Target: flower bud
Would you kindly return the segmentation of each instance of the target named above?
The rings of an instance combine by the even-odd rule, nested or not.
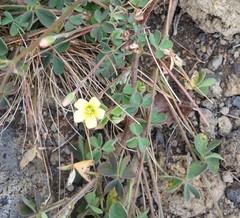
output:
[[[76,93],[72,92],[68,94],[64,99],[62,103],[63,106],[65,107],[72,103],[73,99],[74,101],[75,94]]]
[[[45,48],[51,45],[55,42],[56,38],[53,36],[46,36],[48,37],[44,37],[44,38],[40,40],[39,46],[42,48]]]

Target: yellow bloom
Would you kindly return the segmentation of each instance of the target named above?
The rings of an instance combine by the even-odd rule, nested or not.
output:
[[[78,123],[83,122],[85,122],[86,126],[88,129],[95,128],[97,125],[97,119],[103,119],[103,118],[105,114],[105,110],[101,109],[100,106],[101,103],[100,102],[96,97],[92,97],[88,103],[85,99],[80,99],[73,105],[78,109],[74,114],[74,122]]]

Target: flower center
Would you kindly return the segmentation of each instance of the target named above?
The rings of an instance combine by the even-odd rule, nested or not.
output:
[[[89,117],[92,116],[94,116],[95,112],[95,108],[91,105],[88,105],[85,109],[85,115]]]

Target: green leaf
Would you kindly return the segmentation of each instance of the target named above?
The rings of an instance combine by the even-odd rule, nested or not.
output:
[[[74,26],[70,21],[67,21],[67,23],[66,21],[64,25],[65,31],[70,31],[76,28],[76,26]]]
[[[216,83],[216,79],[214,78],[207,78],[209,79],[205,79],[204,81],[197,85],[198,88],[207,87],[214,85]]]
[[[48,218],[47,214],[43,212],[39,212],[39,213],[36,218]]]
[[[107,17],[108,13],[108,11],[106,10],[103,12],[102,12],[99,10],[95,10],[94,15],[94,17],[98,23],[100,23]]]
[[[121,161],[119,165],[119,169],[118,172],[119,170],[119,175],[122,175],[123,172],[126,168],[130,160],[130,156],[128,155],[124,157]]]
[[[205,171],[207,168],[208,167],[207,164],[202,161],[196,161],[192,163],[189,168],[187,175],[187,179],[189,180],[196,177]]]
[[[198,78],[196,82],[195,83],[196,85],[202,83],[206,75],[206,71],[204,70],[203,70],[199,73],[198,74],[197,78],[198,76]]]
[[[190,199],[190,192],[189,188],[188,183],[185,183],[184,186],[184,197],[186,201],[189,201]]]
[[[36,0],[25,0],[26,3],[30,6],[35,6],[36,5],[38,1]]]
[[[163,57],[164,53],[162,50],[157,49],[155,53],[155,55],[157,59],[161,59]]]
[[[11,36],[15,36],[19,33],[20,27],[19,29],[19,25],[18,25],[14,22],[13,22],[10,28],[10,34]]]
[[[122,108],[121,108],[118,106],[117,106],[109,113],[116,116],[122,115],[120,114],[123,114],[123,112]]]
[[[109,140],[103,145],[102,150],[105,152],[110,152],[114,151],[115,147],[114,149],[114,143],[117,141],[113,140]]]
[[[112,218],[127,218],[128,216],[126,211],[122,204],[119,202],[114,204],[113,204],[110,209],[109,213],[109,217]]]
[[[144,108],[149,108],[151,106],[152,102],[152,95],[150,94],[148,94],[143,97],[143,101],[141,106]]]
[[[188,184],[188,188],[197,199],[200,199],[200,192],[197,190],[198,189],[189,183]]]
[[[101,139],[100,141],[97,137],[93,136],[91,138],[90,136],[90,141],[91,145],[97,148],[100,148],[102,144]]]
[[[8,48],[6,44],[0,36],[0,56],[4,55],[8,53]]]
[[[102,23],[101,26],[102,30],[107,33],[110,33],[114,31],[115,29],[115,28],[114,24],[110,23],[112,22],[106,21]]]
[[[212,153],[210,154],[205,156],[205,159],[214,158],[222,160],[224,160],[224,158],[220,155],[216,153]]]
[[[177,189],[183,184],[183,180],[181,178],[173,176],[162,176],[161,179],[166,182],[167,182],[167,187],[166,185],[165,191],[169,192],[172,191],[173,191]]]
[[[57,75],[60,75],[64,73],[64,63],[59,57],[55,56],[54,56],[52,60],[54,73]]]
[[[106,176],[110,177],[117,176],[117,169],[116,169],[111,165],[107,163],[104,163],[100,164],[98,168],[98,172],[103,175]]]
[[[173,46],[172,40],[171,42],[166,36],[165,39],[164,37],[159,46],[159,48],[164,49],[171,49]]]
[[[7,11],[5,11],[2,13],[6,16],[5,17],[2,21],[1,23],[2,25],[6,25],[14,21],[14,19],[12,15],[10,15],[12,14]]]
[[[156,30],[154,34],[152,33],[150,33],[149,39],[151,44],[155,47],[157,47],[159,45],[161,37],[161,32],[157,30]]]
[[[32,200],[28,200],[27,198],[23,196],[22,199],[25,205],[29,207],[33,212],[36,212],[36,210],[34,202]]]
[[[132,116],[133,116],[137,113],[138,109],[138,106],[133,106],[123,105],[123,107],[127,113],[131,115]]]
[[[116,116],[112,116],[112,122],[115,122],[113,123],[118,124],[122,121],[123,121],[124,118],[122,117]]]
[[[28,23],[28,30],[32,27],[34,20],[34,12],[32,11],[27,11],[21,16],[20,23]]]
[[[207,149],[208,152],[213,150],[214,149],[218,146],[220,145],[221,141],[222,140],[216,140],[212,141],[208,146]]]
[[[127,167],[126,169],[125,167],[125,171],[124,169],[121,175],[122,178],[127,179],[132,179],[136,177],[136,173],[132,167]]]
[[[131,84],[128,84],[124,86],[123,91],[124,94],[131,95],[134,93],[135,89],[135,88],[132,87]]]
[[[99,214],[103,214],[103,211],[101,209],[91,205],[89,205],[89,207],[94,213]]]
[[[136,137],[134,137],[130,139],[127,141],[127,146],[130,148],[136,148],[138,144],[138,138]]]
[[[65,51],[69,48],[70,44],[69,40],[68,42],[60,43],[62,42],[66,39],[64,38],[59,38],[61,39],[57,39],[55,43],[56,45],[58,46],[55,46],[55,50],[59,53],[61,53]],[[56,44],[61,44],[59,45]]]
[[[158,110],[154,108],[152,111],[151,122],[152,124],[156,124],[162,122],[163,122],[167,119],[167,115],[163,113],[158,113]]]
[[[70,23],[74,24],[75,25],[80,25],[81,24],[83,20],[81,16],[82,15],[74,15],[76,16],[72,16],[70,19]]]
[[[143,137],[145,138],[139,138],[138,144],[139,148],[140,151],[143,152],[145,151],[146,147],[150,145],[150,140],[149,142],[148,138]]]
[[[98,203],[99,199],[96,195],[94,191],[92,192],[87,193],[85,196],[84,196],[86,200],[89,205],[96,205]]]
[[[141,135],[141,134],[143,131],[143,129],[141,125],[137,123],[134,123],[130,125],[130,129],[133,134],[137,136]]]
[[[208,163],[208,169],[213,173],[217,173],[219,169],[219,159],[213,158],[208,158],[207,160],[206,158],[207,165]]]
[[[205,156],[203,155],[208,151],[207,148],[208,140],[207,136],[201,133],[199,134],[196,136],[195,135],[194,141],[195,147],[197,151],[198,151],[201,156]]]
[[[196,90],[200,95],[204,95],[202,94],[207,95],[209,91],[209,87],[199,87],[201,88],[197,88],[202,92],[199,92],[196,88]]]
[[[56,18],[55,14],[48,10],[44,9],[38,9],[35,11],[38,18],[42,25],[46,26],[44,27],[49,27],[55,22]]]
[[[135,93],[131,96],[130,101],[132,104],[140,106],[142,103],[143,102],[143,98],[141,94],[137,92],[138,93]]]
[[[16,93],[18,89],[18,88],[14,82],[10,82],[5,85],[2,93],[6,96],[8,95],[12,95]],[[1,90],[0,92],[1,94]]]
[[[111,191],[111,189],[112,191],[115,186],[116,188],[118,181],[119,183],[118,179],[116,179],[112,181],[107,184],[104,189],[104,193],[107,193]]]
[[[101,42],[102,40],[103,35],[102,31],[100,27],[94,27],[90,33],[90,36],[95,39],[95,41]]]
[[[19,216],[20,215],[23,217],[28,217],[34,214],[35,212],[31,210],[28,206],[25,206],[21,207],[21,208],[19,212]]]
[[[144,212],[137,216],[136,218],[148,218],[149,216],[148,217],[149,209],[148,207]]]

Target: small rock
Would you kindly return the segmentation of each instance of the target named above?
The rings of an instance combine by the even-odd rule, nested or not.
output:
[[[233,74],[229,76],[227,81],[226,83],[226,87],[225,96],[229,97],[237,95],[240,95],[240,76],[238,76],[234,74]]]
[[[233,183],[233,178],[232,174],[228,171],[224,171],[222,174],[222,178],[225,183]]]
[[[229,108],[227,107],[223,107],[220,111],[223,115],[227,115],[229,112]]]
[[[226,40],[222,39],[220,41],[221,46],[222,45],[227,45],[228,43]]]
[[[233,100],[232,105],[235,106],[240,109],[240,96],[237,96],[233,98]]]
[[[201,131],[205,133],[212,138],[215,138],[216,133],[215,129],[215,125],[216,126],[218,121],[217,120],[214,116],[214,115],[209,109],[201,108],[201,110],[202,112],[209,124],[209,126],[208,126],[204,123],[202,119],[200,121],[200,125]]]
[[[236,172],[236,175],[240,175],[240,129],[231,133],[226,137],[222,140],[222,142],[219,147],[219,153],[224,159],[224,166],[232,171]]]
[[[237,51],[233,53],[235,54],[233,55],[234,59],[237,59],[239,56],[239,52]]]
[[[240,203],[240,185],[238,184],[233,184],[233,185],[227,188],[226,190],[226,194],[227,198],[236,203]]]
[[[223,60],[223,56],[221,55],[217,55],[219,56],[214,56],[212,61],[210,62],[209,67],[210,69],[214,71],[218,69],[221,65]]]
[[[229,118],[225,116],[221,116],[223,117],[218,118],[219,134],[223,136],[224,136],[230,133],[232,128],[232,124]]]
[[[235,74],[240,75],[240,63],[234,63],[233,66],[233,70]]]

